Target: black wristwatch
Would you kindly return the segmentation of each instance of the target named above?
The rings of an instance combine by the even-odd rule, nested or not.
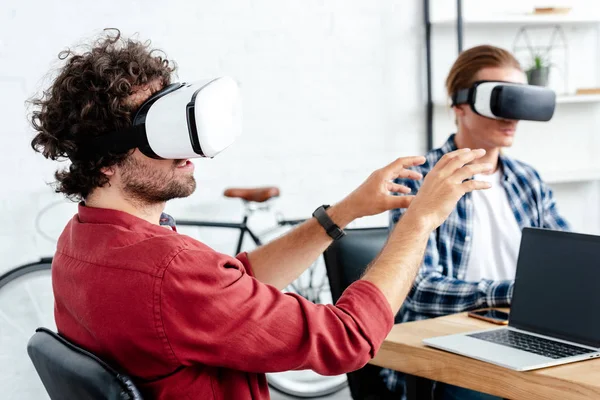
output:
[[[341,238],[347,234],[338,226],[334,223],[328,215],[325,210],[331,206],[327,205],[322,205],[313,212],[313,217],[315,217],[320,224],[325,230],[326,232],[332,239],[337,240]]]

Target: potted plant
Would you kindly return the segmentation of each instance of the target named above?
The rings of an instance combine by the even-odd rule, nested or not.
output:
[[[532,85],[543,86],[547,86],[548,84],[550,69],[551,64],[540,54],[533,54],[533,62],[530,68],[526,71],[528,83]]]

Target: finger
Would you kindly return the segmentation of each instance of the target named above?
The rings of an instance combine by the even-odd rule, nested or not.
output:
[[[411,189],[404,185],[398,184],[392,182],[388,182],[387,185],[387,189],[389,192],[400,193],[410,193]]]
[[[466,193],[471,192],[475,190],[481,190],[488,189],[492,186],[490,182],[474,180],[470,180],[462,183],[461,186],[462,187],[464,192]]]
[[[389,198],[388,209],[405,208],[407,208],[415,197],[415,196],[410,195],[412,196],[392,196]]]
[[[436,164],[436,166],[442,167],[446,165],[452,160],[458,156],[469,152],[472,150],[468,148],[463,148],[447,153],[443,156],[440,159]]]
[[[459,155],[450,160],[447,165],[443,168],[443,172],[439,171],[443,176],[447,176],[451,175],[459,169],[475,160],[484,156],[486,152],[482,148],[477,150],[473,150]]]
[[[423,175],[422,174],[412,170],[404,169],[394,178],[399,178],[415,180],[419,180],[423,179]]]
[[[424,164],[426,160],[424,156],[414,156],[410,157],[402,157],[397,159],[383,168],[386,174],[390,176],[397,176],[407,167],[416,166]]]
[[[482,163],[480,164],[473,164],[467,165],[457,170],[452,176],[457,182],[461,182],[474,176],[474,175],[491,172],[493,171],[493,165],[488,163]]]

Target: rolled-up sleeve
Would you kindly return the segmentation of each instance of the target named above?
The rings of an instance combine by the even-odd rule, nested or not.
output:
[[[246,252],[244,252],[237,255],[235,258],[241,262],[247,274],[248,273],[251,277],[255,276],[250,262]]]
[[[234,258],[210,251],[183,250],[173,259],[163,276],[160,293],[160,323],[173,353],[183,365],[200,364],[217,366],[255,373],[277,372],[289,370],[311,369],[324,375],[335,375],[358,369],[367,363],[376,353],[393,325],[393,315],[390,305],[377,287],[367,281],[357,281],[346,290],[335,305],[314,304],[295,294],[283,293],[274,287],[262,283],[251,276],[251,265],[243,253]]]

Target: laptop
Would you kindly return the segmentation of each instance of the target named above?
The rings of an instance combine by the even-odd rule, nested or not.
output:
[[[534,228],[523,228],[509,322],[507,327],[424,339],[423,344],[518,371],[524,371],[564,364],[600,357],[600,247],[600,236],[587,235]]]

